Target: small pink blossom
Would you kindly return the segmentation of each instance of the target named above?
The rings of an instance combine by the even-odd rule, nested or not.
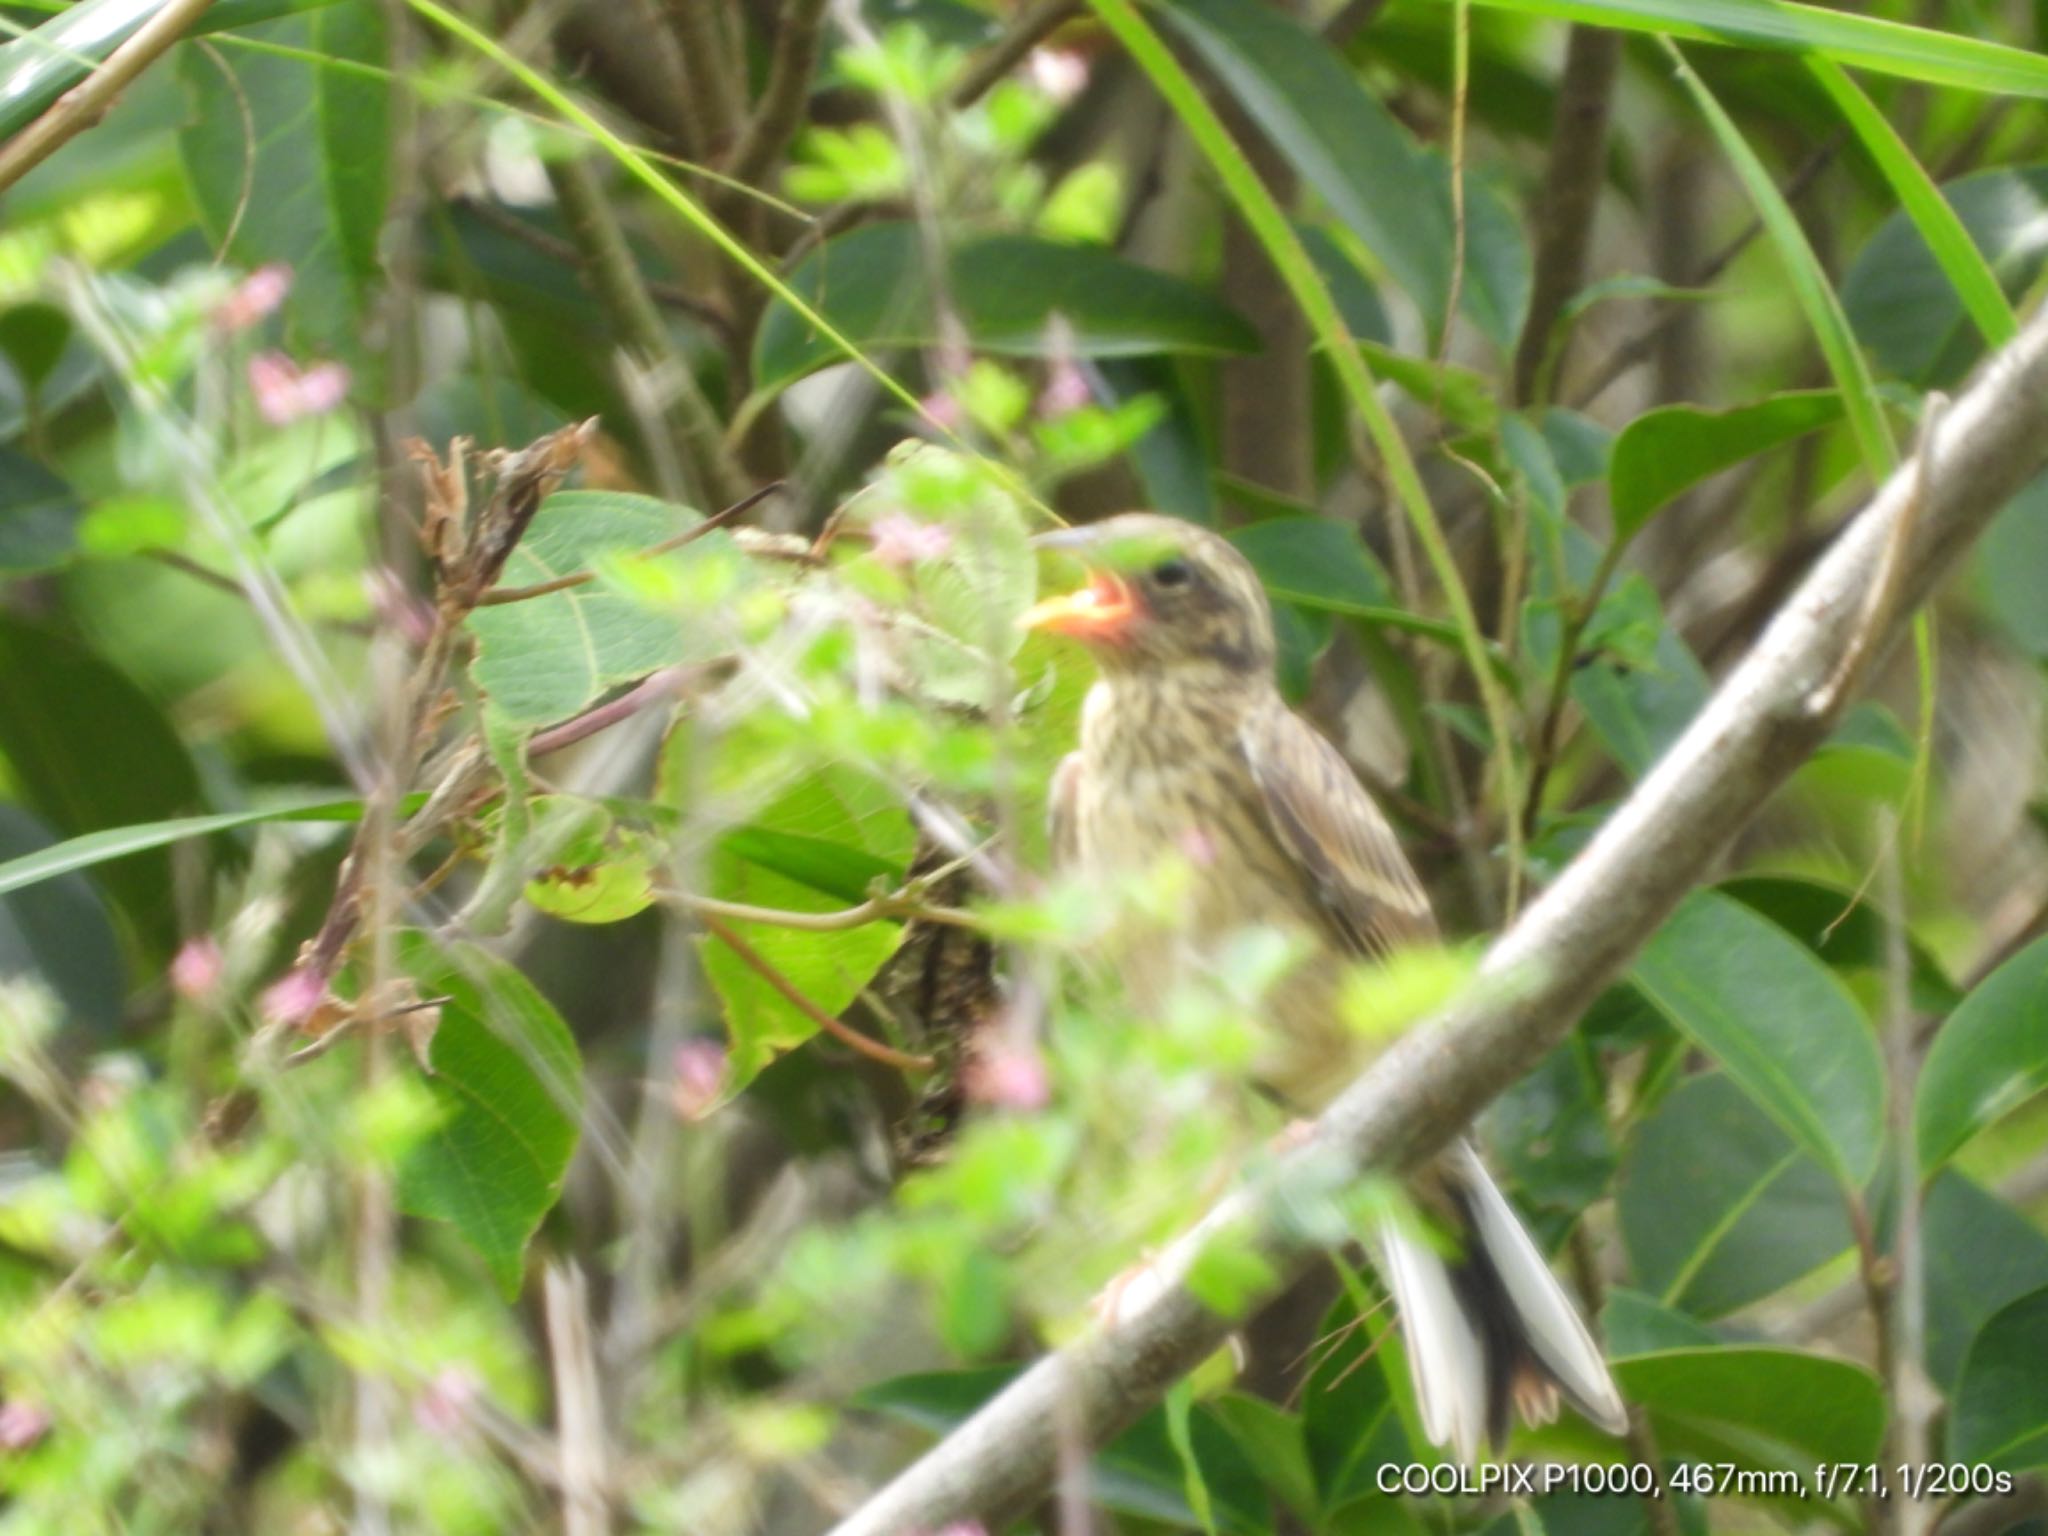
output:
[[[265,351],[249,358],[248,375],[259,413],[272,425],[281,425],[332,411],[345,400],[351,377],[346,367],[336,362],[320,362],[302,370],[291,359],[278,351]]]
[[[383,627],[395,631],[410,645],[416,648],[423,647],[431,637],[433,626],[433,610],[429,604],[408,590],[402,578],[388,567],[378,566],[367,571],[363,578],[365,590],[376,618]]]
[[[1057,419],[1090,404],[1093,397],[1088,380],[1079,363],[1075,336],[1071,323],[1062,315],[1054,313],[1047,326],[1047,381],[1036,400],[1036,410],[1042,419]]]
[[[188,1002],[200,1003],[208,1000],[220,983],[225,966],[219,944],[209,935],[201,935],[187,940],[179,949],[171,961],[168,978],[172,990]]]
[[[968,1065],[965,1076],[966,1091],[971,1101],[984,1105],[1028,1112],[1043,1108],[1050,1099],[1050,1078],[1043,1058],[1035,1047],[1000,1041],[977,1050]]]
[[[1077,50],[1052,46],[1042,46],[1032,50],[1027,60],[1027,71],[1032,82],[1044,93],[1058,103],[1064,104],[1072,100],[1087,84],[1090,73],[1089,59]]]
[[[246,276],[215,308],[212,314],[213,323],[223,331],[237,332],[251,327],[278,309],[289,292],[293,278],[292,268],[282,263],[270,263],[257,268]]]
[[[1190,826],[1182,830],[1177,839],[1179,850],[1196,867],[1206,867],[1214,863],[1217,853],[1215,841],[1204,828]]]
[[[461,1431],[468,1423],[472,1409],[481,1395],[481,1384],[474,1372],[465,1365],[446,1366],[430,1380],[415,1400],[413,1407],[415,1420],[424,1431],[437,1437],[449,1438]]]
[[[0,1404],[0,1450],[16,1452],[28,1449],[45,1436],[52,1426],[52,1420],[46,1410],[34,1402],[20,1399],[12,1399]]]
[[[925,396],[919,403],[919,409],[927,423],[945,432],[957,431],[965,421],[965,414],[959,402],[947,391],[938,391]]]
[[[716,1107],[723,1089],[727,1064],[725,1048],[716,1041],[701,1038],[686,1041],[677,1047],[672,1059],[671,1104],[680,1118],[690,1121],[701,1120]]]
[[[952,546],[952,531],[941,523],[921,521],[901,512],[890,512],[876,518],[870,529],[874,556],[882,563],[894,567],[902,567],[943,556]]]
[[[326,996],[326,980],[309,970],[295,967],[263,992],[259,1004],[260,1013],[267,1023],[278,1026],[295,1026],[306,1022],[320,1007]]]

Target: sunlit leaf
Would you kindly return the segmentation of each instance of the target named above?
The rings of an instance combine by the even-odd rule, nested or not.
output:
[[[2048,1086],[2048,939],[2038,939],[2009,959],[1975,987],[1938,1030],[1920,1074],[1915,1101],[1915,1129],[1921,1168],[1928,1173],[1941,1166],[1974,1136]]]

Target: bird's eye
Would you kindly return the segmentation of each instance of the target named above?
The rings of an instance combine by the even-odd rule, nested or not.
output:
[[[1182,559],[1170,559],[1156,566],[1151,573],[1152,580],[1159,587],[1169,589],[1183,587],[1191,580],[1192,573],[1188,564]]]

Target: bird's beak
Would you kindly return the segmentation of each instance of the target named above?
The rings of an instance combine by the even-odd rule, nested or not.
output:
[[[1088,585],[1075,592],[1043,600],[1025,612],[1019,621],[1023,627],[1082,638],[1107,638],[1122,628],[1137,612],[1133,596],[1127,584],[1107,571],[1092,572]]]
[[[1025,628],[1083,638],[1110,639],[1136,612],[1135,598],[1128,584],[1109,571],[1092,567],[1088,585],[1076,591],[1040,601],[1021,616],[1019,622]],[[1096,528],[1084,526],[1058,529],[1033,537],[1032,547],[1074,554],[1085,562],[1101,542]]]

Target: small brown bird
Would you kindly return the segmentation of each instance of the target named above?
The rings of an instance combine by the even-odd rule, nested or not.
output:
[[[1060,764],[1050,797],[1054,852],[1063,867],[1105,878],[1149,867],[1168,849],[1198,847],[1185,931],[1142,938],[1115,956],[1132,998],[1162,998],[1190,955],[1249,925],[1270,925],[1307,935],[1312,951],[1267,996],[1268,1027],[1255,1066],[1259,1083],[1298,1115],[1316,1114],[1360,1066],[1371,1045],[1343,1022],[1336,994],[1349,963],[1437,937],[1428,901],[1383,815],[1334,747],[1285,705],[1272,679],[1276,650],[1270,607],[1252,566],[1223,538],[1170,517],[1137,512],[1040,538],[1040,545],[1074,551],[1092,571],[1087,588],[1037,604],[1024,622],[1083,642],[1101,670],[1083,709],[1080,747]],[[1561,1392],[1587,1419],[1618,1435],[1627,1415],[1601,1355],[1568,1297],[1468,1142],[1459,1141],[1410,1182],[1415,1200],[1451,1238],[1448,1255],[1416,1232],[1389,1221],[1377,1236],[1381,1268],[1399,1309],[1424,1430],[1469,1462],[1483,1439],[1502,1445],[1515,1410],[1532,1423],[1555,1418]]]

